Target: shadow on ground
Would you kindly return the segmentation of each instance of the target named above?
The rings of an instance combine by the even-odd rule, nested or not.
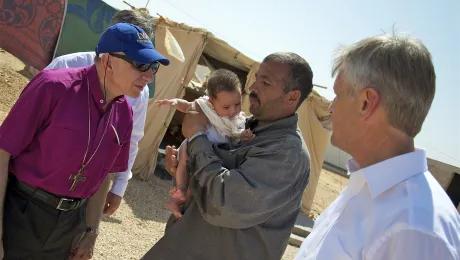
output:
[[[136,177],[133,177],[130,181],[124,197],[125,202],[132,210],[134,215],[138,218],[144,220],[152,220],[158,222],[166,223],[170,215],[170,211],[166,207],[166,203],[169,199],[169,191],[172,185],[170,180],[163,180],[159,178],[153,173],[147,181],[143,181]]]

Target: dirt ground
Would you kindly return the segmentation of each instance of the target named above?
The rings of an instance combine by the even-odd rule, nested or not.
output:
[[[101,226],[101,233],[98,239],[93,259],[99,260],[130,259],[138,259],[153,245],[160,239],[163,233],[169,214],[164,204],[167,200],[170,183],[152,176],[148,182],[141,181],[134,177],[130,182],[122,203],[119,209],[113,216],[103,219]],[[0,122],[2,122],[24,88],[28,82],[28,73],[23,71],[25,64],[0,48]],[[314,200],[312,211],[314,215],[320,214],[336,197],[346,185],[349,180],[336,174],[323,170]],[[288,245],[283,260],[292,260],[299,249]]]

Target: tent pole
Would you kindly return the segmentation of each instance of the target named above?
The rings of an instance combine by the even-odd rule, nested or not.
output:
[[[327,89],[327,87],[325,86],[320,85],[316,84],[314,84],[312,85],[320,88]]]

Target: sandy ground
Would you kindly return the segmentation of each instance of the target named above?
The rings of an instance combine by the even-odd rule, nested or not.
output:
[[[93,259],[99,260],[130,259],[139,259],[162,236],[169,214],[165,206],[170,183],[152,176],[148,182],[141,181],[134,177],[129,183],[124,199],[119,209],[113,216],[104,219],[101,225],[101,233],[98,239]],[[0,48],[0,121],[2,122],[25,86],[29,81],[27,73],[23,71],[24,64]],[[323,170],[320,179],[313,205],[313,215],[320,214],[336,197],[345,186],[349,180],[336,174]],[[298,249],[288,245],[283,259],[288,260],[293,259]]]

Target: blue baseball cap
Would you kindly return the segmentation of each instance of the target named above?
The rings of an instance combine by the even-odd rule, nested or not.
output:
[[[96,48],[96,55],[103,53],[124,52],[130,59],[143,64],[149,64],[157,61],[161,64],[166,66],[169,65],[170,61],[158,52],[155,49],[149,36],[139,27],[135,25],[127,23],[117,23],[107,28],[100,38]]]

